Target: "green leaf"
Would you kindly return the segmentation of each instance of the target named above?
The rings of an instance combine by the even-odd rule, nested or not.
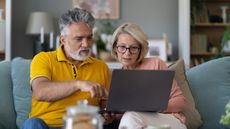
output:
[[[230,126],[230,100],[226,105],[225,107],[226,111],[225,109],[225,114],[221,116],[220,123],[221,124]]]

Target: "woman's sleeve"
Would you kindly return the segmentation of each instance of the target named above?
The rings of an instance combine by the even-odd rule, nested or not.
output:
[[[174,78],[171,91],[169,100],[167,109],[163,112],[182,112],[184,109],[186,104],[186,100],[184,96],[175,79]],[[158,67],[158,69],[163,70],[167,70],[168,68],[165,62],[161,60],[159,60]]]
[[[167,110],[166,108],[165,112],[182,112],[184,109],[186,104],[186,100],[182,92],[177,84],[177,83],[174,79],[171,91],[169,100]]]

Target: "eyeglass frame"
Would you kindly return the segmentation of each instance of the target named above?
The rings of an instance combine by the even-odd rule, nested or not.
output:
[[[121,45],[117,45],[119,46],[116,46],[117,51],[122,54],[124,54],[127,50],[128,49],[130,54],[137,54],[139,51],[140,53],[141,47],[135,47],[137,46],[133,47],[135,46],[131,47],[133,46],[129,47],[123,46]],[[118,49],[119,47],[122,48],[120,47],[124,48],[124,52],[118,50],[120,49]],[[132,50],[138,50],[136,52],[132,52]]]

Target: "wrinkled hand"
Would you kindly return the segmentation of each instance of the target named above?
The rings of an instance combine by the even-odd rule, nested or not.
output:
[[[108,96],[108,92],[105,88],[105,87],[102,86],[98,83],[90,82],[92,81],[80,80],[82,81],[78,81],[78,85],[80,90],[86,92],[90,92],[92,98],[96,97],[103,98],[107,98]]]
[[[106,113],[108,112],[104,113],[101,114],[105,120],[104,124],[106,125],[111,123],[115,120],[120,120],[123,114],[119,114],[111,112],[112,113]]]

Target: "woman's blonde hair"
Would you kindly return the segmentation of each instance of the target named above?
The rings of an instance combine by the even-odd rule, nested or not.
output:
[[[148,51],[148,42],[144,33],[142,30],[137,24],[133,23],[123,23],[125,24],[120,25],[115,31],[112,36],[111,43],[112,47],[112,51],[111,52],[114,57],[117,58],[117,53],[115,49],[116,49],[117,41],[120,34],[124,33],[128,34],[133,37],[140,46],[141,48],[139,55],[137,59],[137,62],[139,62],[144,58]]]

